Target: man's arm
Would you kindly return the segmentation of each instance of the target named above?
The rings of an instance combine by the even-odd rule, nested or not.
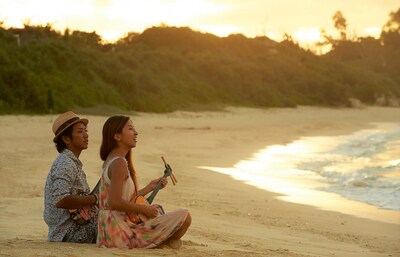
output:
[[[96,204],[97,200],[97,196],[93,195],[79,195],[73,190],[74,182],[79,174],[80,174],[78,168],[72,160],[67,160],[60,165],[55,168],[52,173],[52,184],[53,182],[52,192],[51,192],[54,198],[54,203],[56,208],[71,209],[79,209],[83,207],[88,207]]]
[[[94,195],[70,195],[65,197],[56,203],[56,207],[58,208],[71,209],[77,209],[94,205],[97,203],[97,197]]]

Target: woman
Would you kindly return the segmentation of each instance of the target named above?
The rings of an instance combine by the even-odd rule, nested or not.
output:
[[[137,204],[132,200],[140,196],[144,196],[153,190],[161,179],[155,179],[142,189],[138,191],[138,184],[135,170],[132,163],[131,154],[132,148],[136,146],[137,138],[138,133],[134,127],[131,118],[124,116],[113,116],[106,121],[103,127],[103,135],[100,153],[101,158],[104,162],[99,195],[99,208],[97,245],[101,246],[123,248],[153,248],[162,245],[167,245],[175,249],[179,248],[182,244],[180,239],[185,233],[191,223],[191,217],[188,211],[184,209],[180,209],[164,214],[160,206],[153,205]],[[130,216],[137,214],[144,216],[147,220],[142,221],[133,219]],[[167,182],[165,177],[162,181],[164,187]]]

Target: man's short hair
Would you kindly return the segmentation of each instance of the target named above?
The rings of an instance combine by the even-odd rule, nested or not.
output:
[[[63,140],[62,139],[63,136],[66,136],[72,139],[73,126],[70,126],[59,135],[56,140],[55,145],[58,152],[61,153],[65,148],[66,150],[67,146]]]

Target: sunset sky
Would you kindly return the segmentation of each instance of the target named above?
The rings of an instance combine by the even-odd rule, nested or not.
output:
[[[337,10],[341,10],[347,21],[350,35],[364,36],[366,35],[379,36],[380,28],[388,21],[390,12],[397,10],[400,6],[399,0],[245,0],[144,0],[140,1],[132,0],[0,0],[0,19],[5,27],[22,27],[24,22],[30,21],[31,25],[51,23],[54,29],[62,31],[67,27],[73,30],[80,30],[89,32],[96,31],[106,41],[114,41],[130,31],[141,32],[148,27],[157,26],[163,23],[169,26],[188,26],[197,31],[208,32],[221,36],[226,36],[232,33],[240,33],[250,37],[264,35],[279,41],[285,32],[303,44],[320,40],[319,29],[324,28],[330,35],[335,33],[332,17]]]

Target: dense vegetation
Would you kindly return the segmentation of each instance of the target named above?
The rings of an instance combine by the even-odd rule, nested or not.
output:
[[[379,39],[369,38],[343,39],[331,41],[333,48],[327,55],[319,56],[301,48],[289,38],[279,43],[264,37],[248,38],[239,34],[223,38],[194,31],[186,27],[152,27],[141,33],[131,33],[114,44],[102,44],[98,34],[67,30],[63,33],[54,31],[51,26],[26,26],[22,29],[0,27],[0,113],[47,113],[51,107],[56,113],[78,107],[114,106],[124,110],[163,112],[181,109],[215,108],[219,106],[230,105],[265,107],[293,107],[300,105],[345,106],[350,98],[356,98],[367,104],[375,104],[377,97],[400,98],[400,9],[392,14]]]

